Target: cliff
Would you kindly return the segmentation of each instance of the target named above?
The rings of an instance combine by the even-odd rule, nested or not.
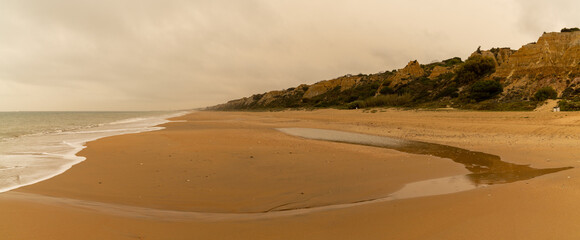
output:
[[[348,75],[346,76],[340,77],[336,79],[324,81],[319,82],[309,86],[308,90],[304,93],[303,98],[309,99],[325,93],[337,87],[340,87],[340,90],[343,91],[352,87],[359,83],[362,77],[360,76],[352,76]]]
[[[561,98],[580,101],[580,30],[554,33],[544,33],[537,42],[525,45],[516,51],[508,48],[493,48],[489,50],[477,49],[464,63],[460,58],[456,57],[439,62],[423,65],[416,61],[411,61],[402,69],[372,74],[347,75],[333,79],[321,81],[310,85],[303,84],[295,88],[273,91],[235,100],[209,108],[220,110],[309,107],[353,107],[376,106],[371,104],[396,105],[412,107],[429,106],[446,106],[478,108],[483,104],[492,109],[519,101],[517,106],[528,110],[535,107],[534,94],[540,89],[548,87],[554,89]],[[488,95],[473,92],[476,87],[484,83],[489,84],[493,81],[501,83],[501,88],[499,92]]]
[[[425,75],[425,71],[418,62],[417,60],[413,60],[415,61],[410,61],[403,69],[399,70],[395,73],[395,75],[390,78],[390,82],[391,82],[389,87],[393,87],[399,85],[407,83],[413,79],[419,77],[423,76]]]
[[[546,33],[541,36],[536,43],[532,43],[525,45],[509,57],[505,63],[499,66],[493,76],[502,79],[506,88],[505,95],[514,98],[523,98],[530,97],[534,92],[543,87],[549,86],[554,88],[560,95],[568,88],[573,89],[567,91],[575,91],[580,77],[580,31],[573,32],[551,33]]]

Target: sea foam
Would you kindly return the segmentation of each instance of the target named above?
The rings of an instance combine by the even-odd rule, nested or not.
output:
[[[190,113],[186,111],[154,116],[137,117],[114,121],[109,123],[91,124],[84,128],[78,128],[66,130],[46,131],[10,138],[6,138],[0,141],[0,192],[4,192],[35,183],[54,177],[66,171],[76,164],[82,162],[86,158],[75,155],[84,148],[87,142],[110,136],[143,132],[159,130],[164,128],[157,125],[169,122],[169,118],[181,116]]]

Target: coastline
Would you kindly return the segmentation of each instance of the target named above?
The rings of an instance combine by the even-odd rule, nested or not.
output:
[[[3,141],[1,146],[4,151],[0,153],[4,164],[9,164],[1,170],[7,171],[23,169],[14,173],[4,172],[0,179],[0,193],[41,182],[62,174],[78,163],[82,162],[87,158],[76,155],[85,148],[86,143],[103,138],[120,135],[152,131],[163,129],[157,125],[169,122],[167,119],[184,115],[189,112],[181,112],[165,113],[161,115],[154,115],[146,114],[136,117],[95,124],[88,124],[70,129],[49,128],[47,132],[33,132],[12,138],[7,141]],[[9,167],[10,163],[17,164]],[[42,120],[42,115],[37,117]]]
[[[540,168],[572,166],[576,168],[510,184],[496,185],[460,193],[369,204],[354,207],[279,217],[267,220],[206,220],[200,219],[176,221],[113,215],[66,204],[52,204],[7,197],[11,192],[0,194],[0,210],[7,213],[1,220],[8,227],[0,229],[0,234],[18,239],[33,239],[46,234],[73,239],[100,222],[106,222],[107,228],[90,231],[95,239],[134,239],[140,237],[147,239],[189,239],[193,238],[226,239],[230,237],[253,239],[350,239],[355,238],[378,239],[386,237],[405,239],[460,239],[466,237],[474,239],[504,238],[535,239],[578,236],[579,232],[572,226],[580,213],[575,201],[580,195],[573,187],[580,179],[578,158],[580,151],[573,148],[578,142],[580,113],[518,113],[406,111],[389,110],[375,113],[356,111],[319,110],[256,113],[236,112],[200,112],[176,118],[187,121],[164,124],[165,130],[109,137],[90,142],[80,154],[88,159],[63,174],[43,182],[28,186],[12,192],[164,210],[215,213],[256,213],[297,208],[308,208],[384,197],[411,182],[466,173],[465,167],[448,160],[430,156],[403,153],[392,150],[366,146],[303,139],[286,135],[273,129],[283,127],[302,127],[340,130],[450,145],[499,155],[506,161]],[[67,220],[79,218],[74,224],[78,230],[70,231],[56,228],[53,219]],[[35,223],[40,230],[35,232],[24,230],[24,225]],[[542,228],[547,223],[555,225],[553,231]]]

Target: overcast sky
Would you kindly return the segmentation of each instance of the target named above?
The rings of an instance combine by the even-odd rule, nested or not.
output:
[[[345,74],[372,73],[404,67],[411,60],[427,63],[456,56],[464,59],[480,45],[484,50],[493,47],[510,47],[516,49],[535,40],[544,32],[558,31],[564,27],[580,26],[580,1],[574,0],[478,0],[291,0],[154,0],[0,0],[0,111],[109,110],[165,110],[186,109],[212,105],[253,94],[331,79]]]

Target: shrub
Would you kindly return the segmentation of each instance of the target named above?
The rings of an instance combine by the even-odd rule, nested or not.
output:
[[[413,96],[413,100],[418,103],[432,100],[431,94],[433,90],[437,88],[438,82],[434,80],[429,79],[428,77],[422,76],[423,77],[413,78],[412,80],[401,86],[394,92],[398,94],[403,94],[407,93]]]
[[[483,101],[476,104],[467,104],[462,108],[483,111],[530,111],[534,110],[537,106],[537,102],[533,101],[520,101],[506,102],[502,102],[495,100],[491,99],[489,100]]]
[[[375,95],[380,85],[380,83],[376,82],[366,82],[353,88],[347,90],[339,94],[343,95],[347,95],[350,97],[355,97],[360,100],[362,100]]]
[[[469,98],[479,102],[488,99],[492,98],[503,92],[503,87],[499,82],[492,80],[481,80],[483,81],[478,81],[474,83],[468,91],[469,91]]]
[[[437,79],[434,80],[441,81],[448,81],[453,79],[456,75],[456,74],[452,72],[450,72],[442,74],[435,78]]]
[[[413,98],[410,94],[405,94],[399,95],[395,94],[392,94],[388,95],[382,95],[374,97],[369,98],[364,101],[367,107],[389,106],[403,106],[412,102]]]
[[[489,57],[483,57],[480,55],[476,55],[467,59],[464,64],[460,66],[458,70],[456,79],[459,83],[464,84],[470,83],[474,81],[478,80],[489,74],[493,73],[495,70],[495,63],[493,59]]]
[[[439,92],[435,97],[435,99],[438,99],[444,97],[448,97],[455,98],[459,96],[458,92],[459,90],[456,85],[456,84],[453,83],[449,86],[448,86]]]
[[[426,65],[422,65],[425,71],[431,71],[437,66],[447,67],[451,67],[461,63],[463,63],[463,62],[460,57],[455,57],[453,58],[447,59],[440,62],[434,62]]]
[[[457,64],[463,63],[463,62],[460,57],[453,57],[455,58],[446,59],[448,60],[443,60],[444,66],[448,67],[453,66]]]
[[[254,94],[253,96],[252,94],[252,99],[255,101],[257,101],[261,99],[265,94]]]
[[[561,111],[580,111],[580,102],[576,101],[574,101],[562,100],[558,102],[559,108],[560,106]]]
[[[562,34],[564,32],[571,32],[580,31],[580,29],[576,27],[572,28],[565,28],[561,29]]]
[[[551,86],[547,86],[547,87],[540,88],[534,95],[534,99],[538,101],[544,101],[548,99],[556,99],[557,97],[557,92]]]
[[[393,94],[394,92],[395,91],[391,88],[387,86],[383,86],[379,92],[381,92],[379,93],[384,95],[388,94]]]
[[[561,98],[565,99],[569,99],[569,100],[574,98],[580,95],[580,88],[575,89],[571,87],[567,87],[562,93]]]
[[[349,103],[347,106],[348,110],[349,109],[366,108],[367,106],[365,101],[361,100],[356,100],[356,101]]]

